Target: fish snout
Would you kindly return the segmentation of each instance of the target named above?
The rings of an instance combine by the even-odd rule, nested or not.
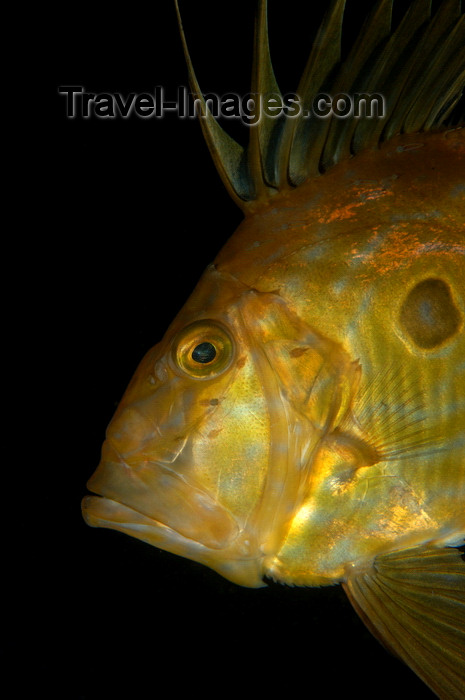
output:
[[[106,440],[104,444],[103,451],[108,450],[111,445],[114,451],[124,459],[140,449],[143,444],[153,437],[154,432],[156,432],[155,424],[140,412],[133,404],[122,409],[119,409],[108,426]]]

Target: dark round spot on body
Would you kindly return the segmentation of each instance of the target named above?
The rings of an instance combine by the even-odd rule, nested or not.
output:
[[[196,362],[204,364],[208,363],[215,359],[216,355],[216,348],[212,343],[208,342],[203,342],[198,345],[193,349],[192,354],[192,359]]]
[[[400,315],[400,321],[404,329],[418,347],[426,349],[436,348],[457,332],[461,324],[461,315],[455,304],[448,284],[441,279],[431,278],[419,283],[410,291],[401,308]]]

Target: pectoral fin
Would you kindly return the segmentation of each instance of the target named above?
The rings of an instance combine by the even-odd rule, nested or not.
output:
[[[366,625],[381,642],[407,663],[442,700],[463,700],[465,696],[465,564],[461,551],[453,547],[437,548],[427,545],[376,557],[369,571],[354,571],[343,585],[350,600]]]

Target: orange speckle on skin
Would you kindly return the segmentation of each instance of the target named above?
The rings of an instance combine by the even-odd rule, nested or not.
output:
[[[362,206],[363,202],[354,202],[333,210],[329,216],[320,217],[318,220],[319,223],[324,224],[330,223],[336,221],[340,221],[353,218],[355,215],[354,209]]]
[[[219,434],[221,433],[223,429],[222,428],[218,428],[218,429],[211,430],[208,434],[208,437],[213,439],[214,438]]]
[[[246,363],[247,359],[246,356],[241,356],[243,357],[238,358],[236,365],[239,369],[243,367]]]

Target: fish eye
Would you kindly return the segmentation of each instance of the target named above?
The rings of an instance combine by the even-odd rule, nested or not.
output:
[[[230,367],[234,354],[234,343],[232,337],[223,324],[209,319],[195,322],[184,328],[175,336],[172,347],[171,359],[175,369],[182,371],[192,377],[200,379],[209,379],[217,376],[225,371]]]
[[[193,349],[191,357],[192,357],[193,361],[204,364],[208,363],[214,360],[216,356],[217,352],[215,346],[210,342],[202,342]]]

